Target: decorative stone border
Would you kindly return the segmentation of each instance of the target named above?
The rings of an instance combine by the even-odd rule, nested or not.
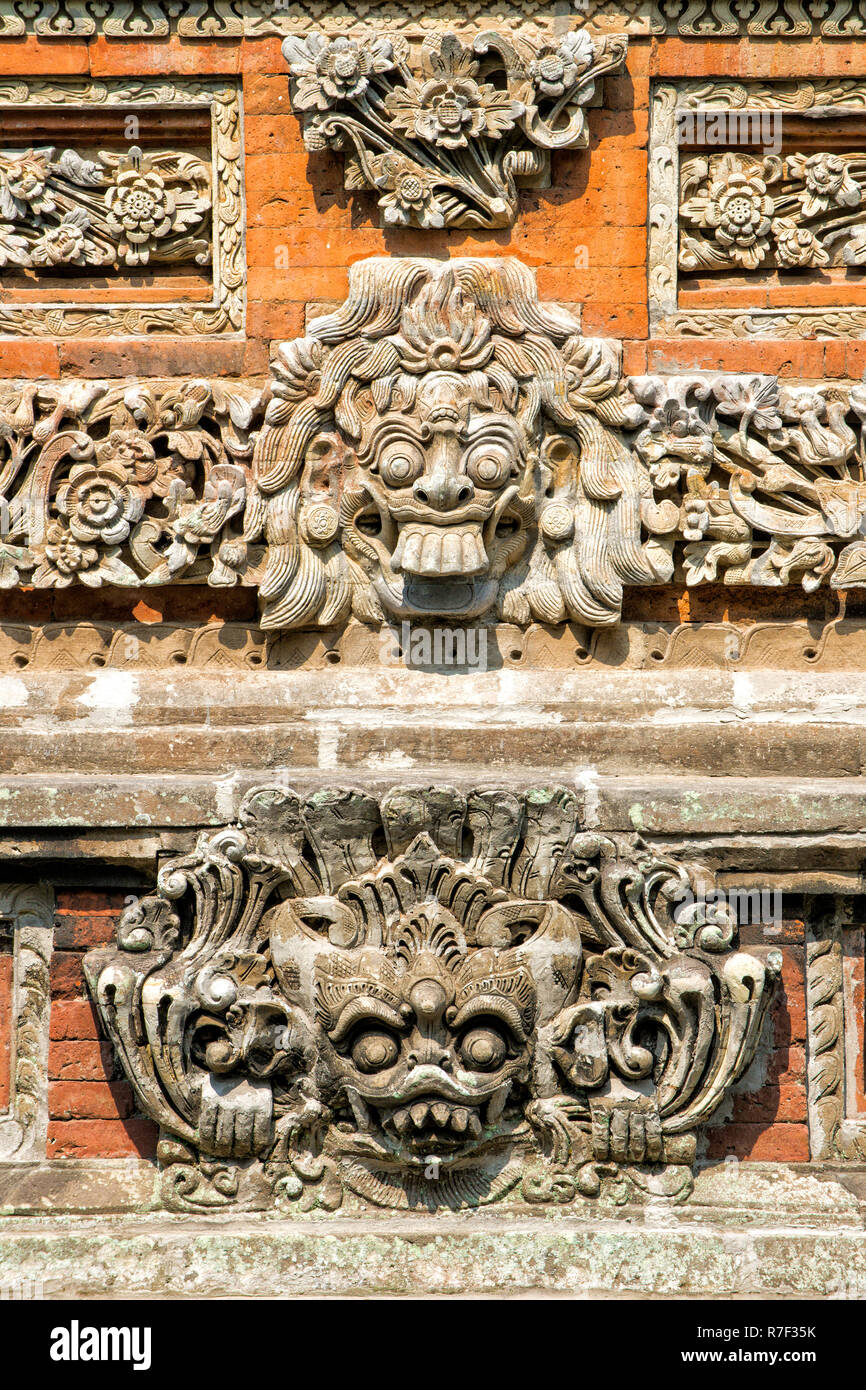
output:
[[[682,113],[699,111],[812,114],[816,123],[852,114],[864,117],[866,82],[852,79],[768,83],[697,79],[675,83],[663,82],[654,87],[651,103],[649,162],[649,286],[650,337],[770,337],[775,338],[862,337],[866,329],[866,307],[718,309],[679,309],[678,257],[680,188],[680,153],[677,134]]]
[[[11,1038],[0,1040],[0,1045],[11,1048],[11,1103],[9,1109],[0,1115],[0,1161],[24,1162],[44,1158],[47,1138],[47,1073],[50,1002],[49,967],[53,943],[53,893],[44,883],[18,885],[0,885],[0,923],[11,923],[13,938],[13,1024]]]
[[[226,79],[161,81],[157,79],[90,80],[17,78],[0,81],[0,112],[24,105],[98,109],[108,106],[199,107],[210,108],[213,205],[213,292],[210,302],[111,305],[109,290],[105,302],[97,306],[76,306],[61,302],[5,304],[0,307],[0,334],[67,336],[124,336],[154,332],[190,335],[239,333],[244,329],[245,265],[243,164],[240,86]]]
[[[587,25],[603,31],[624,27],[633,35],[665,34],[727,39],[741,34],[785,40],[821,34],[824,38],[856,38],[866,32],[866,23],[859,7],[846,0],[757,0],[750,14],[735,0],[673,0],[665,6],[648,0],[590,0],[579,8],[543,5],[536,0],[508,0],[494,7],[489,0],[470,0],[458,7],[450,0],[419,7],[410,0],[375,3],[356,13],[348,6],[341,15],[319,0],[229,0],[97,0],[0,0],[0,39],[16,39],[32,33],[44,38],[76,39],[102,34],[107,38],[152,40],[171,35],[199,40],[270,36],[321,28],[324,22],[331,33],[355,31],[371,11],[387,26],[419,32],[493,20],[498,23],[531,23],[546,31]]]
[[[828,928],[806,941],[806,1000],[808,1031],[807,1095],[811,1153],[814,1160],[863,1162],[866,1158],[866,1114],[852,1116],[848,1097],[851,1085],[846,1034],[854,1022],[845,986],[845,947],[840,930]]]

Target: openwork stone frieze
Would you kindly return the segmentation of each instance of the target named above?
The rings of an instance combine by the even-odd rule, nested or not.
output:
[[[44,302],[4,300],[0,308],[0,332],[15,335],[129,335],[152,332],[192,335],[237,333],[243,330],[245,269],[240,87],[223,79],[57,79],[0,79],[0,124],[5,110],[14,110],[16,119],[58,106],[84,118],[107,111],[117,114],[117,136],[110,149],[88,150],[54,147],[36,141],[31,149],[0,150],[0,271],[6,284],[38,285],[44,277],[65,276],[70,288],[68,299],[53,296]],[[208,118],[210,151],[207,157],[159,146],[143,147],[129,139],[124,116],[149,107],[170,111],[178,108],[199,111]],[[112,284],[119,276],[152,272],[169,265],[210,273],[201,301],[174,302],[168,280],[164,302],[112,302]],[[75,288],[83,267],[108,278],[104,298],[97,304],[75,303]]]
[[[627,37],[592,38],[582,29],[547,41],[485,31],[466,43],[452,33],[430,37],[413,51],[404,39],[373,32],[357,39],[319,35],[285,38],[282,50],[290,66],[292,104],[302,116],[305,145],[310,150],[329,148],[345,152],[345,187],[377,191],[383,224],[436,228],[451,226],[490,228],[513,225],[517,212],[518,186],[540,188],[550,184],[550,150],[585,146],[589,139],[584,108],[594,96],[598,78],[622,67],[626,57]]]
[[[583,338],[573,313],[538,300],[532,273],[517,260],[372,259],[352,267],[349,298],[336,312],[312,320],[305,336],[278,347],[267,386],[202,381],[11,383],[0,388],[3,524],[0,540],[0,584],[145,586],[178,582],[257,586],[264,630],[343,627],[351,618],[372,627],[417,620],[607,627],[619,623],[624,587],[683,579],[688,583],[860,587],[866,580],[866,394],[860,385],[787,385],[770,376],[711,375],[621,378],[616,343]]]
[[[96,158],[84,157],[73,148],[59,150],[49,147],[0,152],[0,267],[7,269],[80,267],[142,267],[156,261],[209,263],[211,254],[209,220],[211,205],[210,171],[202,160],[179,152],[157,151],[145,155],[134,145],[126,155],[100,152]]]
[[[194,851],[162,866],[156,892],[132,904],[119,922],[116,947],[91,951],[84,964],[102,1019],[143,1107],[162,1126],[166,1181],[180,1206],[280,1202],[333,1209],[345,1201],[395,1208],[481,1205],[500,1200],[568,1203],[579,1197],[682,1196],[688,1191],[697,1132],[754,1056],[778,960],[736,951],[734,922],[724,904],[706,909],[707,871],[658,856],[636,839],[579,831],[575,794],[557,787],[528,791],[397,788],[380,798],[340,787],[301,798],[283,786],[251,791],[234,826],[202,837]]]
[[[311,321],[306,336],[279,347],[266,388],[201,381],[6,385],[0,391],[3,511],[0,585],[151,585],[179,581],[257,585],[265,631],[426,620],[617,626],[625,586],[671,581],[736,584],[859,587],[866,581],[866,393],[860,385],[781,386],[775,377],[706,374],[621,379],[617,344],[583,337],[571,311],[539,302],[532,273],[516,260],[372,260],[353,266],[348,301],[334,313]]]
[[[377,0],[372,12],[393,27],[417,32],[489,20],[535,25],[547,32],[566,21],[569,27],[585,24],[605,30],[626,28],[636,35],[669,33],[710,38],[743,35],[781,39],[819,35],[829,38],[857,37],[866,32],[866,22],[860,5],[849,0],[754,0],[747,6],[735,0],[669,0],[663,5],[647,0],[590,0],[565,16],[538,0],[466,0],[457,7],[452,0]],[[328,0],[287,0],[283,5],[271,0],[0,0],[0,40],[32,33],[47,38],[88,37],[99,33],[111,38],[159,39],[174,33],[194,39],[255,37],[327,27],[334,32],[354,32],[366,22],[366,7],[354,7],[339,15]]]

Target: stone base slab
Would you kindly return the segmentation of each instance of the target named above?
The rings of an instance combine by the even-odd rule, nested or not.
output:
[[[147,1163],[59,1163],[20,1165],[17,1177],[6,1170],[0,1176],[2,1211],[53,1209],[52,1215],[10,1215],[0,1222],[0,1286],[39,1282],[45,1297],[81,1299],[219,1297],[476,1297],[777,1298],[866,1299],[866,1170],[852,1166],[843,1173],[819,1166],[719,1164],[700,1172],[692,1198],[681,1207],[659,1204],[594,1213],[574,1210],[505,1216],[493,1210],[434,1215],[328,1216],[289,1219],[283,1214],[258,1217],[175,1215],[156,1210],[156,1171]],[[139,1210],[121,1214],[124,1204]]]

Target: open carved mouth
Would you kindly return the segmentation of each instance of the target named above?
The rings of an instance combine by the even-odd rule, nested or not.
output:
[[[483,1131],[483,1125],[477,1109],[439,1098],[420,1098],[409,1104],[381,1114],[382,1126],[385,1132],[397,1138],[402,1145],[412,1150],[426,1153],[449,1152],[479,1139]]]
[[[481,533],[481,526],[477,523],[445,528],[411,523],[402,527],[391,565],[407,574],[430,578],[458,576],[468,578],[485,572],[488,566],[488,559]]]

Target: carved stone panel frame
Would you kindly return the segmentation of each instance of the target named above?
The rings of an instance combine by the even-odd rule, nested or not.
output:
[[[856,1014],[856,986],[852,988],[855,960],[851,949],[853,932],[825,926],[806,941],[806,1003],[808,1026],[807,1098],[811,1156],[813,1160],[829,1162],[866,1160],[866,1116],[856,1094],[854,1060],[862,1046],[862,1020],[859,1029]]]
[[[108,107],[205,108],[210,110],[212,213],[212,294],[209,300],[198,302],[112,302],[110,289],[98,305],[73,305],[63,301],[7,303],[0,306],[0,335],[119,336],[158,332],[189,335],[232,334],[243,331],[245,304],[245,226],[241,102],[240,85],[230,79],[120,79],[88,80],[54,77],[46,79],[8,78],[0,81],[0,122],[6,108],[61,106],[84,111]]]
[[[679,135],[685,113],[744,113],[760,117],[763,113],[813,116],[816,129],[825,121],[830,126],[844,116],[863,119],[866,136],[866,79],[837,79],[772,82],[697,79],[655,84],[652,95],[650,126],[648,242],[650,335],[669,337],[769,337],[773,338],[862,337],[866,328],[866,306],[788,307],[680,308],[678,266],[681,204]]]
[[[0,929],[12,935],[12,1011],[10,1037],[0,1039],[0,1046],[10,1049],[10,1103],[8,1109],[0,1113],[0,1161],[30,1161],[44,1158],[47,1138],[47,1077],[50,1001],[49,968],[53,942],[53,893],[46,884],[7,885],[0,885]]]

